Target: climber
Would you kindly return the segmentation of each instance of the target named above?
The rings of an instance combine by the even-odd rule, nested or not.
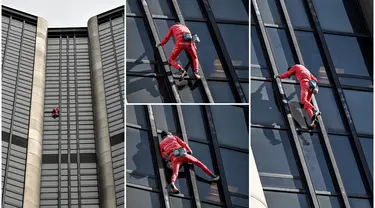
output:
[[[317,94],[318,92],[317,80],[305,66],[298,64],[288,68],[288,71],[280,75],[275,75],[274,78],[278,78],[283,79],[295,75],[297,79],[300,83],[300,97],[301,101],[300,102],[301,104],[307,112],[311,119],[311,127],[314,126],[318,116],[321,115],[321,112],[317,111],[313,105],[311,103],[312,94]]]
[[[187,51],[190,55],[193,61],[193,72],[197,79],[200,79],[201,77],[199,74],[198,63],[198,59],[196,49],[196,43],[200,43],[199,37],[195,34],[191,34],[190,30],[184,25],[180,23],[176,23],[175,25],[171,26],[163,40],[159,43],[156,44],[156,47],[164,46],[169,40],[173,33],[173,35],[176,41],[175,45],[168,60],[169,63],[179,71],[180,79],[183,79],[187,72],[181,65],[177,63],[176,59],[180,53],[183,49]]]
[[[52,110],[51,114],[54,119],[58,117],[59,117],[59,109],[60,108],[56,107]]]
[[[173,193],[179,193],[179,191],[175,185],[175,182],[178,176],[180,166],[184,163],[192,163],[196,165],[202,169],[207,175],[211,176],[212,181],[218,181],[220,177],[214,174],[201,162],[192,155],[192,151],[189,146],[178,137],[171,134],[171,133],[162,130],[161,134],[162,140],[160,144],[160,151],[163,159],[171,168],[173,172],[170,185]],[[170,160],[166,159],[169,158]]]

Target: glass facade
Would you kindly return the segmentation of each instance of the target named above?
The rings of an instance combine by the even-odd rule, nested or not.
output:
[[[249,46],[248,4],[241,0],[230,1],[218,0],[205,2],[196,0],[189,1],[183,0],[174,1],[170,0],[128,0],[126,7],[126,16],[127,26],[126,37],[127,43],[126,74],[127,102],[133,103],[187,102],[192,103],[215,102],[233,103],[242,102],[247,103],[249,99],[248,95],[249,83],[248,75],[249,63]],[[163,39],[170,27],[177,22],[184,22],[192,32],[199,35],[201,42],[196,46],[201,70],[206,78],[197,83],[191,69],[188,55],[183,51],[178,58],[179,63],[188,70],[189,76],[185,85],[179,82],[177,75],[171,75],[178,71],[167,63],[168,58],[174,46],[173,38],[163,47],[159,50],[155,48],[155,44]],[[229,13],[227,8],[231,8]]]
[[[373,111],[372,56],[372,36],[368,30],[356,0],[336,0],[332,1],[318,0],[256,0],[251,3],[251,144],[267,203],[270,208],[277,207],[371,207],[373,203],[372,189],[373,125],[372,115]],[[321,121],[316,129],[310,131],[291,117],[287,117],[292,107],[291,103],[300,101],[299,85],[294,78],[282,80],[281,86],[272,78],[275,73],[280,74],[286,71],[288,67],[298,63],[304,64],[318,80],[320,90],[316,97],[316,102],[322,114]],[[283,103],[285,98],[290,105]]]
[[[249,158],[248,106],[178,106],[154,105],[150,106],[132,105],[127,105],[126,146],[126,182],[127,207],[192,207],[196,206],[207,207],[248,207],[249,201],[248,176]],[[194,156],[200,160],[211,170],[221,176],[221,180],[216,183],[211,183],[209,178],[201,169],[187,165],[181,168],[176,184],[181,193],[176,195],[170,193],[164,188],[169,182],[171,174],[163,164],[159,151],[160,134],[162,130],[167,130],[183,139],[191,147]]]

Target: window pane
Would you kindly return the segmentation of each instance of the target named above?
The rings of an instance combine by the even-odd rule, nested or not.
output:
[[[198,139],[206,141],[207,139],[206,131],[203,119],[203,115],[201,110],[201,106],[195,105],[181,105],[186,129],[188,137],[191,138]]]
[[[212,10],[216,19],[225,20],[227,20],[248,21],[249,18],[247,13],[245,7],[244,3],[242,3],[242,0],[233,0],[229,1],[225,0],[209,0],[209,3]]]
[[[205,200],[217,202],[220,202],[220,196],[217,187],[212,185],[206,181],[204,180],[209,180],[209,178],[199,167],[195,167],[195,170],[198,188],[199,195],[201,199],[201,200]],[[206,165],[209,169],[219,175],[218,171],[213,169],[212,160],[210,153],[210,150],[208,145],[203,144],[191,141],[189,141],[189,145],[193,151],[196,158]]]
[[[288,11],[288,14],[294,27],[309,28],[311,28],[306,12],[304,5],[302,0],[285,0],[286,7]]]
[[[129,72],[140,72],[145,74],[150,73],[158,73],[159,71],[157,65],[153,64],[148,64],[132,62],[127,62],[126,65],[126,71]]]
[[[323,29],[327,30],[345,32],[365,32],[365,22],[361,17],[362,15],[359,10],[357,6],[355,1],[339,0],[313,0],[314,5],[321,25]]]
[[[169,96],[167,92],[167,87],[164,82],[164,80],[151,77],[139,77],[127,76],[126,80],[126,85],[127,101],[130,103],[160,103],[169,101]]]
[[[242,207],[248,207],[249,205],[249,200],[248,198],[244,198],[240,197],[230,196],[233,207],[241,206]]]
[[[373,177],[373,139],[369,138],[360,138],[361,145],[365,155],[367,163],[371,172],[371,173]]]
[[[132,200],[126,200],[126,207],[151,207],[160,208],[161,206],[159,199],[159,193],[151,192],[133,188],[129,187],[126,187],[126,195],[127,199],[134,199]]]
[[[127,22],[127,26],[126,37],[127,44],[126,51],[127,59],[133,59],[150,60],[154,60],[154,54],[153,52],[154,50],[149,38],[144,21],[142,18],[134,18],[128,17],[126,18]]]
[[[233,96],[232,91],[230,87],[228,82],[221,82],[211,81],[207,81],[208,84],[213,98],[215,103],[235,103],[234,97]]]
[[[230,192],[243,194],[248,196],[249,194],[249,188],[248,184],[249,180],[249,161],[248,159],[249,155],[245,153],[239,152],[234,151],[222,148],[220,148],[220,150],[222,158],[225,171],[226,177],[228,184],[228,188]]]
[[[174,197],[170,197],[170,201],[171,207],[173,207],[188,208],[192,207],[191,201],[186,199]]]
[[[211,77],[220,77],[225,78],[226,76],[225,74],[216,50],[209,31],[207,27],[206,23],[192,22],[186,22],[187,25],[194,34],[194,31],[198,34],[201,41],[201,43],[197,45],[197,51],[200,64],[206,78]]]
[[[282,25],[282,23],[278,8],[275,0],[257,0],[258,6],[264,23],[280,25]]]
[[[137,0],[128,0],[126,1],[127,3],[126,9],[127,11],[125,12],[130,13],[135,13],[137,15],[142,15],[139,5]],[[129,18],[128,16],[127,18]]]
[[[205,208],[220,208],[220,206],[218,206],[210,204],[205,203],[201,203],[202,206],[200,207]]]
[[[317,196],[318,198],[319,203],[320,207],[329,208],[341,208],[340,203],[337,197],[323,196]]]
[[[243,109],[239,107],[227,106],[220,106],[216,105],[211,107],[215,128],[219,142],[222,144],[245,149],[248,149],[249,143],[249,135]]]
[[[371,206],[369,200],[365,199],[351,198],[349,198],[349,200],[351,207],[369,208],[371,208]]]
[[[175,134],[177,133],[176,124],[175,118],[176,119],[177,119],[177,115],[176,117],[173,107],[174,109],[174,106],[164,105],[153,105],[152,107],[155,120],[156,126],[158,130],[165,130]]]
[[[276,62],[276,66],[280,74],[286,72],[288,68],[288,67],[292,66],[296,64],[293,59],[293,57],[290,46],[288,42],[287,37],[285,31],[281,29],[267,28],[267,31],[268,37],[270,41],[272,52]],[[292,79],[296,79],[293,76]]]
[[[357,38],[353,37],[341,36],[335,35],[331,35],[325,34],[325,38],[336,69],[337,74],[347,74],[365,76],[369,76],[368,69],[365,62],[364,56],[366,57],[367,54],[364,54],[364,50],[361,47]]]
[[[350,143],[347,136],[341,136],[329,135],[332,147],[338,167],[346,190],[348,195],[367,195],[361,177]]]
[[[317,44],[313,33],[311,32],[306,32],[296,31],[295,33],[304,62],[305,65],[313,75],[317,78],[319,83],[323,83],[330,84],[326,72],[325,67],[323,63],[321,55],[317,46]]]
[[[157,187],[156,178],[153,165],[148,133],[148,132],[127,127],[126,132],[127,137],[126,138],[126,155],[127,183],[137,184],[140,185],[152,187]],[[132,171],[129,174],[128,171]]]
[[[248,103],[249,101],[249,84],[247,83],[241,83],[241,86],[246,97],[247,101]]]
[[[127,105],[126,108],[126,122],[128,123],[140,125],[142,127],[147,128],[147,124],[145,111],[145,107],[144,106],[136,105],[138,106],[132,105]]]
[[[266,126],[284,127],[284,122],[280,110],[276,104],[275,99],[274,91],[272,87],[272,83],[268,82],[259,81],[251,80],[251,109],[252,107],[251,116],[251,124],[258,124]]]
[[[186,85],[182,84],[180,88],[177,84],[177,86],[178,92],[183,103],[204,103],[201,91],[203,91],[202,88],[198,87],[197,84],[199,84],[195,81],[189,80],[184,80],[187,81]],[[179,81],[179,79],[175,79],[176,83],[180,82]]]
[[[335,193],[335,190],[327,163],[320,141],[320,139],[316,133],[312,136],[308,133],[303,133],[299,135],[299,139],[309,171],[311,177],[315,188],[320,191],[327,191]]]
[[[257,31],[255,27],[256,26],[252,26],[251,31],[251,66],[252,70],[251,72],[251,76],[262,77],[270,77],[269,72],[267,69],[267,65],[265,59],[264,52],[261,45]]]
[[[266,203],[267,201],[268,208],[292,207],[295,208],[308,208],[310,207],[308,202],[307,199],[306,195],[302,194],[287,193],[273,192],[269,191],[265,191]]]
[[[178,0],[178,3],[183,16],[184,16],[185,19],[194,18],[199,18],[199,19],[203,18],[199,5],[197,1],[198,0],[188,0],[190,1],[182,0]]]
[[[296,188],[302,188],[302,186],[295,158],[294,157],[292,149],[288,135],[286,131],[273,130],[269,129],[252,128],[251,133],[251,145],[254,155],[258,170],[260,172],[261,180],[263,187],[273,187]],[[272,174],[279,174],[287,176],[293,176],[293,179],[284,177],[265,175],[261,173]]]
[[[249,28],[250,27],[241,25],[223,24],[219,24],[219,28],[224,40],[226,47],[227,48],[233,64],[235,66],[249,66],[249,47],[248,49],[249,43]],[[232,34],[236,34],[235,36]]]
[[[373,133],[373,94],[369,92],[365,92],[349,90],[344,90],[344,94],[346,99],[347,104],[349,107],[350,115],[351,115],[357,132],[363,134],[367,134],[372,135]]]
[[[151,12],[151,14],[156,15],[164,15],[169,17],[173,17],[172,14],[171,5],[170,5],[168,0],[147,0],[147,2]]]

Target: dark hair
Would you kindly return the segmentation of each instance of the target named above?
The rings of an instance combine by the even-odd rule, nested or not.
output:
[[[293,67],[288,67],[287,71],[288,71]]]
[[[170,135],[173,135],[171,133],[163,130],[161,133],[161,135],[162,139]]]

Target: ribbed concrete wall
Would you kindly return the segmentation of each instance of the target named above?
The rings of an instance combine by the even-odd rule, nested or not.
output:
[[[96,153],[97,155],[99,168],[100,196],[101,207],[106,208],[115,208],[116,206],[115,186],[113,172],[111,149],[110,143],[108,119],[104,84],[103,67],[101,58],[100,41],[99,43],[98,21],[96,15],[88,21],[89,42],[90,50],[90,65],[93,89],[94,105],[94,115],[96,143]]]
[[[44,107],[45,74],[47,41],[47,23],[43,18],[38,18],[36,43],[34,63],[34,72],[33,76],[31,106],[29,124],[28,143],[26,169],[25,187],[23,208],[39,208],[40,198],[40,190],[42,151],[43,129]]]
[[[257,168],[252,151],[250,148],[250,155],[251,181],[250,187],[251,193],[251,207],[258,208],[268,208],[265,198],[260,179]]]

